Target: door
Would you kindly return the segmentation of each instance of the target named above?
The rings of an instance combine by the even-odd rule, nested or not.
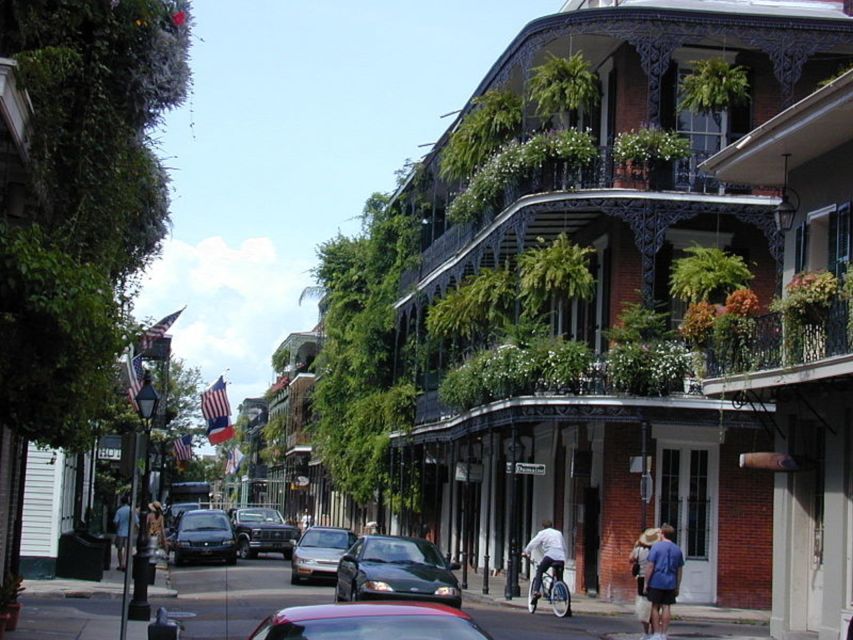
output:
[[[718,463],[718,446],[701,446],[661,442],[658,447],[657,468],[658,524],[669,523],[675,528],[675,543],[679,545],[684,555],[685,562],[679,596],[679,603],[714,603],[716,598],[716,510],[713,499],[717,485]]]

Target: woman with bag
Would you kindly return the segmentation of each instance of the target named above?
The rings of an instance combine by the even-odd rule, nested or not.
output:
[[[651,615],[651,603],[644,595],[645,581],[644,576],[648,557],[651,546],[660,540],[659,528],[648,528],[641,535],[636,542],[629,557],[632,568],[632,574],[637,582],[637,594],[635,598],[635,609],[636,615],[643,627],[643,640],[648,638],[655,632],[650,623]]]

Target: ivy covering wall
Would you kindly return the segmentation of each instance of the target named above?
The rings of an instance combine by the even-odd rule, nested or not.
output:
[[[28,93],[33,109],[24,218],[0,222],[0,258],[5,268],[0,294],[0,321],[3,338],[0,356],[0,421],[39,443],[72,448],[82,448],[90,437],[89,425],[105,413],[116,392],[114,364],[124,345],[132,339],[131,309],[136,275],[158,253],[169,224],[168,178],[148,133],[166,110],[182,104],[190,85],[188,58],[191,21],[188,3],[183,0],[10,0],[2,5],[2,53],[17,60],[19,87]]]

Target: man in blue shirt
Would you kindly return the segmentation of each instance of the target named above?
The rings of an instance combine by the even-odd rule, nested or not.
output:
[[[118,569],[122,571],[126,570],[129,546],[130,524],[131,509],[128,503],[129,501],[127,496],[122,496],[121,501],[121,505],[114,515],[113,522],[116,528],[115,543],[117,549],[118,563]]]
[[[651,629],[653,634],[652,639],[666,640],[671,616],[670,606],[675,603],[681,581],[684,562],[683,554],[679,546],[672,542],[675,532],[671,525],[664,523],[660,529],[663,539],[653,545],[648,555],[645,573],[645,587],[647,597],[652,603]]]

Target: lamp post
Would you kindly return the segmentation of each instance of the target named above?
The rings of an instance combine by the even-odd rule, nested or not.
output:
[[[136,547],[137,551],[133,564],[134,590],[132,599],[128,607],[128,619],[150,621],[150,605],[147,599],[150,552],[147,520],[149,499],[148,490],[150,481],[149,456],[149,443],[152,419],[159,403],[159,397],[151,382],[150,372],[145,372],[143,384],[135,398],[144,429],[144,442],[142,448],[144,455],[144,464],[138,532]]]

